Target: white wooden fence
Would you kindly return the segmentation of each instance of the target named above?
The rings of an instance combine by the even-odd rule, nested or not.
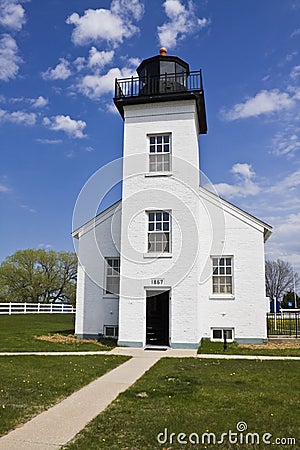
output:
[[[29,314],[34,313],[38,314],[47,313],[75,313],[75,309],[72,305],[68,304],[53,303],[49,304],[37,303],[0,303],[0,315],[25,314]]]

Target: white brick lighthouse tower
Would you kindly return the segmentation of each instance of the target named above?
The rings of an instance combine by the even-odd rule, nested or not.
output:
[[[197,346],[199,341],[198,300],[198,250],[199,180],[198,134],[207,132],[201,72],[190,72],[188,64],[176,56],[167,56],[166,49],[162,48],[159,55],[143,61],[137,70],[139,79],[117,80],[115,103],[124,120],[124,153],[120,263],[119,344],[141,346],[148,345]]]
[[[118,345],[139,347],[152,346],[170,346],[174,348],[198,348],[202,338],[220,341],[226,336],[228,340],[247,343],[260,343],[267,339],[266,321],[267,303],[265,296],[264,243],[271,234],[270,226],[221,198],[211,189],[200,185],[198,136],[207,132],[206,115],[201,71],[191,72],[187,63],[176,56],[169,56],[163,47],[158,55],[144,60],[137,69],[138,78],[116,79],[114,102],[124,121],[124,135],[122,189],[122,199],[73,232],[73,236],[79,240],[79,256],[75,334],[79,337],[92,337],[103,336],[118,337]]]

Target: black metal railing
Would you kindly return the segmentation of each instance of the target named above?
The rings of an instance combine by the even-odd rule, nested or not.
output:
[[[158,76],[140,77],[134,77],[115,80],[115,99],[120,99],[132,97],[155,95],[173,94],[186,92],[201,91],[203,90],[202,77],[202,72],[201,71],[194,71],[189,73],[189,75],[183,72],[182,73],[166,74]]]
[[[296,338],[300,337],[300,312],[283,312],[281,313],[267,313],[267,326],[268,336],[271,337],[272,335],[283,336],[287,336]]]

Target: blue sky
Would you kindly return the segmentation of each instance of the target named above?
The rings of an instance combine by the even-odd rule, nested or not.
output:
[[[193,0],[69,0],[0,0],[0,147],[1,155],[0,178],[1,237],[0,254],[1,260],[18,249],[41,248],[72,251],[72,215],[77,196],[84,184],[95,171],[122,155],[122,120],[112,104],[114,79],[133,75],[140,60],[157,54],[161,45],[167,46],[168,54],[177,55],[188,62],[192,70],[203,69],[208,125],[208,134],[200,138],[202,171],[209,177],[223,197],[272,225],[275,231],[266,246],[267,258],[284,258],[300,269],[300,0]]]

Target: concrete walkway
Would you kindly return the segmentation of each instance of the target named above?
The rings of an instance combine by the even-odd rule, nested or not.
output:
[[[49,355],[53,356],[87,354],[127,355],[132,357],[131,359],[84,387],[67,398],[6,435],[0,438],[0,450],[57,450],[72,439],[79,432],[94,418],[106,408],[119,394],[127,389],[162,357],[197,357],[202,359],[206,358],[280,360],[300,360],[300,357],[282,357],[216,354],[212,355],[197,355],[197,350],[181,350],[167,349],[166,351],[148,350],[133,348],[123,348],[119,347],[107,352],[53,352],[49,353],[43,352],[17,353],[1,353],[0,356],[25,355]]]
[[[131,359],[84,387],[67,398],[13,431],[0,438],[0,450],[56,450],[68,442],[94,418],[108,406],[118,395],[129,387],[163,356],[182,357],[196,356],[196,351],[174,350],[158,351],[138,349],[126,349],[118,348],[108,352],[97,352],[101,354],[125,355],[132,356]],[[57,356],[67,354],[62,352],[51,352]],[[90,355],[96,352],[85,352]],[[39,352],[41,356],[47,354]]]

